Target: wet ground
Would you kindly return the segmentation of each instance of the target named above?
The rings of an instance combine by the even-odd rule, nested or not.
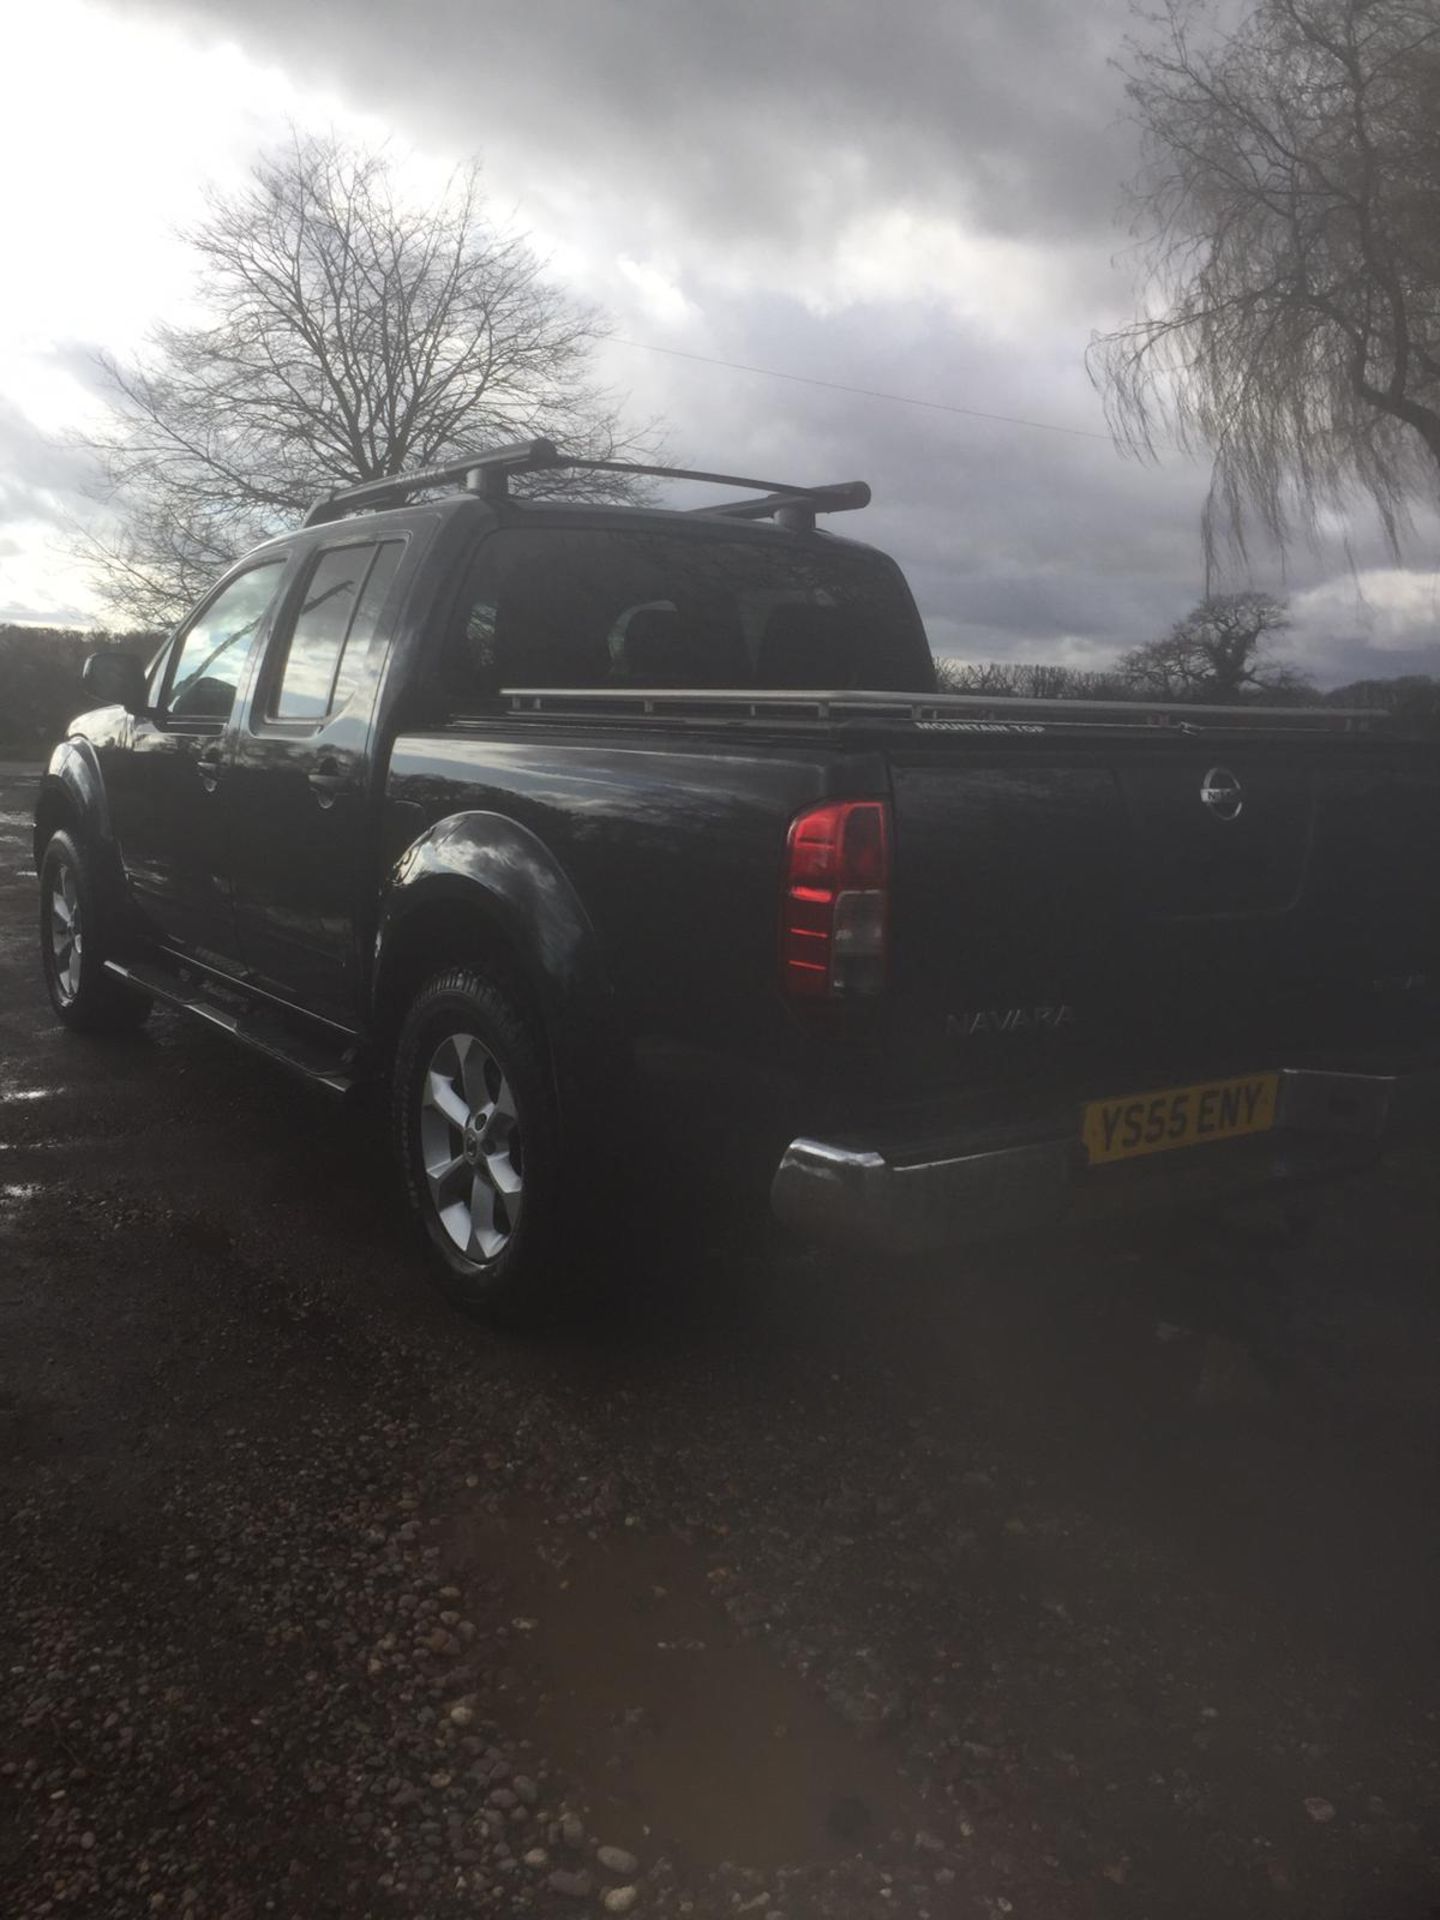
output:
[[[1322,1917],[1409,1920],[1440,1913],[1439,1209],[1432,1158],[1416,1149],[1325,1200],[1317,1237],[1299,1251],[1220,1224],[1045,1241],[903,1271],[755,1252],[676,1224],[642,1262],[628,1305],[598,1325],[525,1343],[458,1320],[428,1291],[368,1115],[339,1110],[216,1037],[160,1015],[140,1038],[107,1044],[64,1036],[49,1019],[34,958],[26,775],[0,782],[0,1912],[235,1917],[607,1912],[782,1915]]]

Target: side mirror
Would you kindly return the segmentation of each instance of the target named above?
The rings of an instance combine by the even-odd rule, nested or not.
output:
[[[116,649],[108,648],[90,655],[85,662],[82,676],[85,687],[99,705],[119,704],[132,714],[142,714],[147,711],[147,685],[145,667],[135,655]]]

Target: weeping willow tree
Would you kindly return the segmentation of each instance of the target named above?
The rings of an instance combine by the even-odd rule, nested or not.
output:
[[[1143,135],[1143,166],[1130,198],[1148,288],[1144,311],[1130,325],[1092,342],[1091,372],[1104,391],[1113,432],[1131,450],[1153,455],[1162,437],[1214,456],[1205,526],[1208,557],[1222,539],[1243,553],[1245,524],[1257,521],[1280,543],[1362,489],[1376,504],[1393,547],[1415,498],[1440,499],[1440,0],[1262,0],[1233,32],[1222,33],[1209,0],[1170,0],[1127,51],[1127,91]]]

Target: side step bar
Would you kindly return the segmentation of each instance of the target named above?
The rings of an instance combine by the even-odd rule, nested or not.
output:
[[[340,1097],[348,1096],[359,1082],[348,1055],[308,1040],[276,1016],[257,1009],[231,1010],[214,997],[202,983],[194,983],[157,965],[106,960],[106,971],[160,1002],[186,1012]]]

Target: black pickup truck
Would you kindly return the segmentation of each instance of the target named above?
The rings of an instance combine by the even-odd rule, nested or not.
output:
[[[932,1248],[994,1230],[1330,1175],[1370,1157],[1436,1063],[1440,1027],[1440,772],[1434,751],[1343,714],[983,700],[942,695],[912,596],[891,559],[816,529],[816,516],[865,504],[863,484],[811,489],[687,473],[750,491],[691,512],[515,498],[512,478],[584,467],[540,441],[334,494],[223,578],[149,665],[101,651],[86,666],[95,709],[75,720],[43,778],[35,829],[44,971],[57,1015],[77,1030],[133,1025],[156,999],[183,1007],[342,1093],[367,1078],[387,1082],[403,1184],[451,1294],[485,1312],[526,1312],[567,1265],[556,1246],[615,1174],[641,1194],[687,1169],[716,1177],[737,1207],[759,1200],[802,1234],[884,1249]]]

